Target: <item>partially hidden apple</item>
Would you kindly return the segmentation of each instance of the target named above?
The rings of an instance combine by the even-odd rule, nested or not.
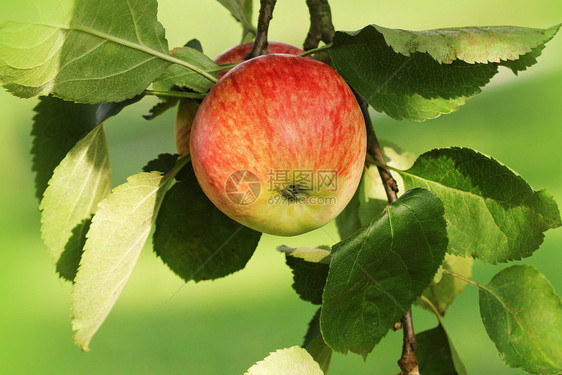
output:
[[[238,63],[244,61],[246,57],[249,53],[254,43],[251,41],[233,47],[226,50],[217,56],[214,60],[215,63],[220,65],[225,64]],[[275,53],[280,54],[280,53],[296,55],[304,53],[304,50],[294,46],[282,42],[270,41],[268,43],[268,49],[269,53]]]
[[[198,104],[193,101],[183,99],[179,101],[175,122],[175,140],[177,152],[181,156],[189,155],[189,138],[194,118],[198,108]]]
[[[298,235],[325,225],[342,211],[357,189],[365,163],[366,131],[360,108],[351,90],[343,79],[328,65],[315,60],[287,54],[269,54],[245,61],[229,71],[215,84],[200,106],[194,119],[190,139],[190,152],[193,167],[200,186],[212,202],[225,214],[242,224],[259,231],[276,235]]]
[[[180,156],[184,156],[189,154],[189,140],[192,123],[197,109],[197,104],[190,100],[182,99],[179,103],[176,115],[175,128],[175,136],[176,148]],[[230,64],[243,62],[253,46],[253,40],[233,47],[225,50],[214,59],[215,64]],[[302,49],[282,42],[268,41],[268,49],[269,53],[282,53],[298,55],[304,52]],[[218,72],[217,78],[222,77],[227,71]],[[173,57],[174,50],[170,51]]]

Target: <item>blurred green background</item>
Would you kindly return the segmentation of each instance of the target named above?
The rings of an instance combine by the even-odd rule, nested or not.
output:
[[[241,374],[255,362],[276,349],[300,344],[315,307],[299,300],[291,288],[291,273],[274,247],[280,244],[310,246],[333,243],[337,236],[334,225],[303,236],[291,238],[264,236],[256,253],[245,270],[222,280],[185,285],[154,256],[149,245],[144,249],[134,273],[110,315],[93,340],[90,353],[83,353],[73,345],[70,321],[70,285],[58,278],[40,239],[40,221],[30,168],[31,129],[35,100],[20,100],[0,91],[1,136],[0,161],[4,171],[0,189],[0,374]],[[479,95],[458,111],[425,123],[398,122],[375,113],[373,122],[378,135],[418,154],[436,147],[467,146],[493,156],[520,173],[536,189],[547,186],[558,202],[562,202],[562,65],[562,35],[558,35],[547,47],[537,65],[516,77],[504,71]],[[547,27],[562,21],[562,3],[558,0],[399,1],[331,0],[336,29],[353,30],[370,23],[409,29],[422,29],[453,26],[510,24],[533,27]],[[173,130],[174,114],[169,113],[150,123],[141,118],[155,101],[151,98],[142,101],[108,122],[106,127],[114,173],[114,185],[120,184],[160,152],[174,152]],[[178,46],[195,37],[201,41],[206,53],[212,56],[239,42],[240,28],[220,5],[212,0],[161,0],[159,14],[171,46]],[[507,368],[501,362],[480,321],[476,289],[469,286],[451,307],[445,318],[446,326],[470,374],[517,374],[523,372]],[[393,374],[399,372],[396,363],[401,349],[401,333],[390,332],[365,362],[357,355],[334,355],[331,374]],[[270,38],[301,46],[307,31],[308,17],[304,0],[278,1],[271,27]],[[546,232],[544,244],[526,263],[535,265],[550,279],[558,292],[562,292],[562,230]],[[473,280],[485,283],[505,265],[491,266],[476,262]],[[417,332],[432,327],[436,322],[431,314],[414,307],[414,321]]]

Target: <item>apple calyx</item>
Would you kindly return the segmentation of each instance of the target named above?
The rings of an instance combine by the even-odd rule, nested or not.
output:
[[[285,198],[288,199],[289,203],[293,203],[303,196],[305,197],[309,196],[298,186],[300,185],[289,185],[288,188],[281,191],[281,195]]]

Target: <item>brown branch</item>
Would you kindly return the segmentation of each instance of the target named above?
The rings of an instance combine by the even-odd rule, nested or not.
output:
[[[332,21],[330,5],[329,5],[328,0],[306,0],[310,15],[310,28],[304,43],[304,50],[306,51],[317,48],[320,41],[322,41],[327,44],[332,42],[333,37],[335,30]]]
[[[402,375],[419,375],[418,362],[415,353],[417,347],[417,343],[413,326],[412,313],[410,309],[405,316],[401,320],[403,327],[403,333],[404,337],[403,342],[402,355],[398,362]]]
[[[367,153],[372,156],[374,160],[383,165],[387,163],[377,138],[373,128],[369,113],[368,112],[368,104],[365,99],[358,95],[356,95],[366,124],[367,136]],[[396,182],[392,176],[389,170],[381,166],[377,166],[387,197],[389,203],[392,203],[397,200],[398,187]]]
[[[247,56],[246,55],[246,60],[268,53],[268,38],[267,36],[270,22],[273,17],[273,11],[277,0],[260,0],[260,7],[256,37],[251,50]]]
[[[401,320],[401,324],[403,329],[403,345],[401,358],[397,361],[403,375],[419,375],[418,363],[415,354],[417,343],[414,331],[411,309]],[[373,128],[371,120],[368,111],[368,103],[360,96],[356,95],[365,120],[367,131],[367,153],[372,156],[375,161],[382,165],[386,164],[385,158]],[[389,204],[397,200],[398,187],[389,170],[383,167],[377,166],[387,197]]]

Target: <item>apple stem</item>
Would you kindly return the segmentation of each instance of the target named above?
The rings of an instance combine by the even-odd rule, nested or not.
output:
[[[328,0],[305,0],[309,9],[310,19],[310,28],[304,43],[304,50],[306,51],[317,48],[320,41],[322,41],[326,44],[331,44],[335,30],[332,22],[331,9]]]
[[[247,60],[258,56],[263,55],[268,53],[268,40],[267,36],[270,22],[273,17],[273,11],[277,0],[260,0],[260,7],[256,37],[251,50],[245,59]]]
[[[374,159],[387,196],[388,202],[392,203],[397,200],[398,188],[396,182],[392,176],[389,169],[382,166],[386,164],[385,158],[373,128],[370,116],[368,112],[368,104],[366,100],[360,96],[356,94],[357,99],[364,117],[367,130],[367,151]],[[417,345],[413,324],[412,313],[410,309],[401,320],[401,324],[403,329],[403,345],[401,358],[397,361],[403,375],[419,375],[418,362],[415,353]]]

